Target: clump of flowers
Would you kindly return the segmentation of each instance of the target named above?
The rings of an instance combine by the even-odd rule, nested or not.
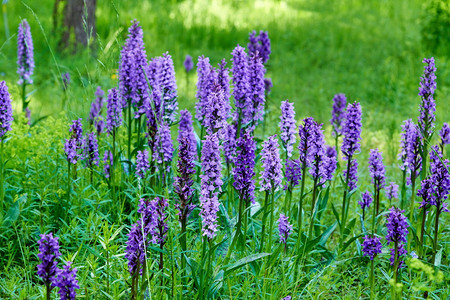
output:
[[[290,224],[288,220],[288,217],[283,214],[280,214],[280,216],[278,220],[278,225],[280,241],[286,246],[287,244],[287,240],[293,228],[293,225]]]
[[[370,205],[373,201],[373,199],[371,195],[372,194],[367,191],[363,193],[361,198],[362,200],[363,201],[358,201],[358,203],[363,211],[363,221],[365,217],[365,212],[366,208],[368,209]]]
[[[408,229],[409,225],[407,221],[407,218],[403,215],[404,211],[399,209],[395,207],[392,207],[388,216],[386,224],[387,230],[387,234],[386,238],[388,242],[393,244],[391,250],[390,248],[391,254],[390,263],[397,268],[401,268],[403,263],[403,262],[400,258],[408,252],[404,247],[404,243],[407,243],[406,237],[408,233]]]
[[[37,273],[39,277],[43,280],[46,287],[48,293],[50,292],[55,282],[55,278],[58,273],[57,260],[61,255],[59,251],[59,246],[58,237],[54,237],[52,233],[47,234],[41,234],[38,242],[39,246],[39,254],[37,255],[41,262],[37,267]]]
[[[74,300],[76,297],[76,292],[75,290],[80,288],[78,284],[77,273],[77,269],[72,267],[72,262],[69,261],[65,263],[64,268],[59,270],[56,279],[55,285],[60,288],[58,292],[61,300]]]
[[[367,234],[364,238],[363,247],[363,255],[369,257],[371,261],[372,260],[377,256],[375,255],[382,253],[381,248],[382,250],[382,245],[379,237],[372,236],[368,235]]]
[[[140,178],[141,180],[145,178],[146,173],[149,169],[150,168],[149,159],[149,154],[147,149],[145,149],[141,151],[140,150],[137,152],[136,161],[136,177]]]
[[[280,138],[281,140],[287,155],[287,157],[291,157],[293,150],[293,146],[296,140],[296,133],[297,129],[296,125],[295,116],[294,105],[287,100],[281,102],[281,114],[280,118],[281,120],[279,124],[280,130],[281,131]]]
[[[190,55],[186,55],[184,62],[184,67],[187,73],[188,73],[193,69],[194,65],[192,58]]]
[[[17,59],[18,68],[17,72],[19,77],[18,85],[26,84],[31,84],[34,82],[31,78],[35,67],[33,49],[34,51],[30,27],[27,20],[23,19],[19,25],[17,40],[18,47],[17,51],[18,61]],[[25,109],[26,107],[22,108]]]
[[[266,32],[261,30],[258,36],[255,30],[250,33],[248,47],[250,56],[251,55],[257,55],[261,58],[263,63],[265,64],[269,59],[271,52],[271,45],[267,30]]]

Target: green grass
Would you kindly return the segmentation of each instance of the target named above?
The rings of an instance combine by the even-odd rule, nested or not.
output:
[[[138,19],[144,30],[144,38],[148,57],[158,56],[167,51],[172,55],[176,68],[180,108],[194,112],[196,74],[190,73],[190,86],[186,85],[183,61],[186,54],[196,57],[205,54],[215,65],[223,58],[230,59],[232,49],[238,44],[246,47],[249,31],[267,29],[273,46],[267,76],[272,78],[274,85],[269,101],[265,133],[258,127],[257,136],[260,140],[278,131],[279,105],[283,99],[294,101],[298,120],[310,116],[323,123],[329,142],[332,96],[337,93],[345,93],[350,101],[360,101],[363,108],[363,130],[362,153],[358,155],[360,180],[358,192],[353,196],[349,216],[357,218],[350,234],[356,236],[361,232],[356,199],[359,193],[371,188],[367,166],[368,150],[377,147],[382,150],[387,170],[387,182],[394,181],[400,184],[401,173],[396,166],[401,122],[407,118],[417,119],[420,98],[417,94],[423,68],[422,57],[435,56],[437,69],[437,128],[450,119],[449,103],[450,77],[448,56],[431,53],[421,41],[423,6],[420,0],[402,1],[274,1],[174,1],[98,1],[97,16],[97,52],[91,56],[87,50],[74,55],[57,50],[58,37],[51,29],[52,0],[9,1],[7,5],[11,39],[5,39],[4,28],[0,25],[0,80],[6,80],[12,95],[16,112],[20,109],[20,89],[16,72],[16,30],[21,18],[30,21],[34,42],[36,66],[31,98],[32,119],[49,116],[31,129],[25,125],[23,117],[16,113],[11,139],[6,143],[7,169],[7,214],[11,219],[0,226],[0,298],[41,299],[45,293],[36,275],[38,233],[51,231],[58,232],[64,259],[72,259],[79,272],[82,298],[106,299],[105,291],[114,299],[124,299],[129,277],[123,252],[129,227],[136,219],[135,204],[139,195],[134,182],[124,186],[122,192],[127,206],[123,209],[111,201],[108,187],[98,169],[95,187],[89,186],[87,170],[80,169],[73,193],[74,203],[65,203],[67,168],[63,150],[63,141],[68,135],[68,123],[75,118],[87,118],[96,86],[100,85],[106,90],[117,85],[116,73],[121,49],[131,20]],[[337,256],[328,261],[320,248],[310,252],[310,272],[303,272],[299,279],[293,277],[295,233],[289,242],[290,253],[276,255],[272,262],[258,260],[223,276],[222,257],[216,256],[216,278],[220,284],[216,292],[223,299],[279,299],[290,294],[313,299],[345,299],[368,298],[367,259],[362,258],[359,242],[352,243],[344,253],[337,253],[338,235],[333,233],[326,244],[326,250]],[[437,289],[432,297],[444,299],[449,296],[448,284],[450,279],[448,267],[442,266],[445,278],[440,284],[423,270],[404,273],[405,296],[411,298],[424,295],[411,289],[424,284]],[[376,279],[379,300],[390,296],[388,254],[384,252],[377,264]],[[179,297],[195,297],[191,283],[184,289],[177,272],[176,279],[166,286],[166,299],[171,299],[172,290]],[[449,242],[449,218],[443,214],[440,241],[443,252],[442,264],[448,264]],[[61,109],[64,95],[60,78],[62,72],[70,72],[72,80],[68,93],[68,110]],[[197,224],[191,224],[192,258],[198,260],[201,249]],[[320,233],[336,221],[329,206],[317,227]],[[329,200],[337,206],[341,204],[342,186],[337,179],[335,186]],[[257,242],[252,240],[246,250],[233,256],[231,264],[254,252]],[[168,248],[178,255],[177,230],[170,232]],[[222,238],[230,225],[223,211],[220,222],[223,226],[218,239]],[[104,135],[100,141],[101,153],[109,147],[109,139]],[[171,228],[178,228],[175,211],[171,208]],[[154,280],[149,283],[153,294],[160,290],[159,283]],[[111,279],[111,290],[104,291],[108,272]],[[107,255],[110,259],[109,272],[105,266]],[[256,220],[251,227],[259,230]],[[309,198],[304,211],[309,212]],[[259,192],[257,201],[262,202],[262,196]],[[174,264],[167,255],[167,264]],[[278,196],[284,200],[284,195],[281,191]],[[293,199],[299,199],[297,190]]]

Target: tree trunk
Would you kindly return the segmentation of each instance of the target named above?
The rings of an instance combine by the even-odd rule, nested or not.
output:
[[[96,33],[95,16],[96,0],[65,0],[64,17],[63,23],[65,28],[62,36],[61,47],[66,48],[73,45],[75,51],[80,43],[85,47],[95,39]]]

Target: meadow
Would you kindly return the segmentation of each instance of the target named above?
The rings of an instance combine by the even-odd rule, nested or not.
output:
[[[3,3],[3,19],[9,26],[0,26],[1,135],[0,204],[0,299],[71,299],[75,298],[98,299],[296,299],[444,299],[450,298],[449,221],[446,203],[450,187],[449,160],[450,147],[449,110],[449,45],[444,38],[439,47],[430,47],[422,37],[430,22],[423,1],[203,1],[106,1],[97,1],[97,37],[93,45],[76,53],[58,48],[59,32],[52,29],[52,0]],[[17,57],[25,19],[32,34],[34,69],[29,82],[27,60]],[[269,33],[252,47],[260,52],[252,52],[248,37],[252,31]],[[274,84],[269,91],[264,85],[266,77]],[[270,38],[270,57],[263,47]]]

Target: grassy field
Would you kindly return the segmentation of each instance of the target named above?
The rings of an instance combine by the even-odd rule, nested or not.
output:
[[[0,228],[0,299],[43,299],[44,292],[35,273],[38,233],[57,230],[65,260],[73,260],[79,270],[80,298],[101,299],[126,299],[129,278],[123,251],[129,226],[137,217],[135,210],[137,188],[130,182],[126,182],[122,192],[129,201],[129,207],[121,207],[124,215],[117,217],[106,182],[99,179],[94,189],[88,184],[88,170],[80,169],[74,192],[77,200],[70,206],[63,202],[67,177],[63,143],[67,137],[70,119],[83,118],[85,125],[96,87],[100,85],[105,90],[117,86],[117,68],[128,27],[133,19],[138,19],[144,31],[144,39],[148,57],[158,56],[167,51],[172,55],[176,70],[180,109],[195,111],[196,72],[185,73],[182,62],[187,54],[195,58],[201,55],[209,56],[214,66],[224,57],[230,64],[231,52],[237,44],[246,47],[251,30],[268,30],[272,48],[266,77],[272,78],[273,88],[268,100],[264,131],[259,127],[255,135],[259,141],[279,131],[280,101],[288,99],[295,104],[297,121],[310,116],[323,123],[327,139],[332,142],[330,120],[333,95],[345,92],[349,102],[361,102],[363,114],[362,153],[358,155],[360,179],[358,193],[371,188],[367,162],[370,149],[378,147],[382,151],[389,181],[401,182],[401,172],[397,167],[401,123],[406,119],[417,120],[419,103],[418,88],[423,69],[422,58],[435,56],[437,69],[436,120],[438,131],[450,118],[450,73],[449,56],[431,51],[422,42],[421,33],[425,11],[423,1],[376,1],[352,0],[324,1],[265,0],[259,1],[223,0],[153,0],[101,0],[97,1],[97,42],[94,48],[74,54],[58,50],[58,34],[52,31],[52,0],[8,1],[5,7],[11,37],[6,37],[4,26],[0,26],[0,81],[5,80],[12,96],[16,122],[6,152],[12,158],[7,165],[9,216],[16,216],[13,221],[7,220]],[[280,299],[288,295],[314,299],[368,299],[367,261],[361,258],[361,243],[351,244],[344,253],[337,253],[338,236],[332,234],[326,250],[337,256],[326,261],[323,249],[311,251],[311,257],[317,260],[299,281],[292,274],[292,256],[279,254],[277,261],[250,264],[235,272],[220,273],[220,258],[215,266],[217,286],[212,288],[214,297],[222,299]],[[44,119],[29,129],[20,113],[20,88],[16,72],[17,30],[20,19],[29,20],[33,37],[36,65],[33,85],[29,86],[32,120]],[[434,299],[449,297],[448,255],[450,244],[448,215],[444,215],[441,226],[442,264],[446,264],[443,283],[438,283],[422,265],[404,277],[410,292],[404,295],[411,299],[422,299],[423,293],[410,291],[422,284],[436,289]],[[171,281],[168,272],[162,277],[172,284],[162,287],[154,280],[148,284],[155,298],[161,288],[165,292],[164,299],[195,297],[189,286],[184,288],[178,273]],[[388,256],[387,251],[375,274],[379,283],[377,299],[386,299],[390,294]],[[330,195],[330,201],[340,206],[342,187],[338,181]],[[354,200],[350,212],[357,218],[352,233],[355,237],[360,232],[359,209]],[[335,222],[330,208],[320,221],[324,230]],[[66,95],[62,89],[61,75],[69,71],[72,80]],[[170,251],[179,252],[176,233],[169,231]],[[101,155],[109,146],[109,139],[100,139]],[[200,243],[194,243],[192,252],[201,252]],[[250,256],[256,242],[243,251]],[[221,211],[221,222],[229,222],[227,215]],[[242,253],[232,258],[234,263],[246,255]],[[107,292],[102,284],[112,280]],[[196,233],[199,224],[193,224],[191,230]],[[172,217],[171,228],[179,225]],[[67,96],[67,110],[61,106]],[[167,264],[176,269],[173,258]],[[257,200],[262,203],[263,197],[260,192]],[[194,242],[202,239],[193,235]],[[119,141],[126,138],[122,132]],[[281,191],[276,197],[284,198]]]

